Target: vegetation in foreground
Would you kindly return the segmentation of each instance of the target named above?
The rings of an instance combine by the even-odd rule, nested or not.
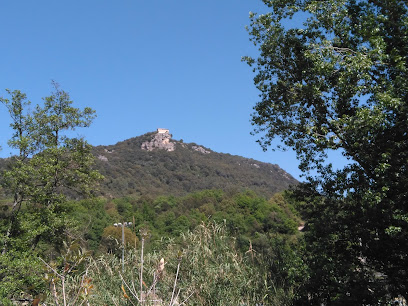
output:
[[[260,50],[258,58],[245,58],[257,74],[253,80],[260,91],[260,101],[255,105],[252,120],[264,149],[270,146],[275,137],[281,139],[284,144],[295,151],[308,181],[297,193],[299,201],[305,202],[307,263],[311,274],[305,290],[303,303],[317,305],[367,305],[384,304],[399,296],[408,298],[408,208],[407,203],[408,163],[408,1],[343,0],[316,1],[312,0],[263,0],[271,12],[263,15],[251,14],[250,36]],[[335,170],[328,158],[334,152],[345,157],[345,165]],[[286,26],[288,18],[304,22],[295,26]]]
[[[61,274],[66,278],[66,291],[84,294],[86,282],[80,281],[92,279],[93,295],[87,297],[90,301],[100,299],[106,292],[105,300],[117,299],[118,303],[126,303],[120,285],[112,287],[113,283],[121,284],[121,275],[122,237],[121,228],[112,226],[119,220],[133,220],[132,226],[124,228],[125,240],[125,269],[135,277],[139,277],[141,244],[143,239],[146,267],[145,276],[150,275],[162,256],[166,259],[167,270],[175,272],[175,267],[181,257],[179,285],[182,290],[179,298],[185,298],[185,292],[194,293],[189,300],[199,304],[218,299],[220,303],[227,304],[233,292],[236,299],[242,298],[249,306],[254,301],[280,301],[275,304],[287,303],[296,296],[297,288],[302,281],[305,271],[301,258],[302,240],[297,228],[301,221],[295,210],[281,193],[268,201],[252,192],[238,193],[225,193],[219,190],[207,190],[183,197],[131,198],[108,200],[102,198],[98,199],[66,202],[66,218],[73,225],[64,239],[78,238],[71,245],[67,245],[57,253],[51,245],[43,246],[45,251],[36,253],[40,260],[34,256],[25,259],[32,278],[21,284],[15,279],[5,279],[0,284],[9,291],[3,296],[19,300],[20,293],[25,292],[27,298],[55,299],[55,292],[61,299]],[[107,269],[115,270],[110,279],[105,279]],[[151,274],[145,281],[146,286],[153,279]],[[192,289],[196,287],[204,290],[199,294]],[[214,293],[218,291],[210,300],[208,290]],[[168,295],[170,277],[165,291]],[[164,286],[163,280],[157,287]],[[132,280],[129,273],[127,281]],[[5,266],[11,263],[3,261]]]
[[[62,267],[59,273],[50,266],[48,275],[52,289],[46,300],[50,303],[63,304],[64,297],[67,305],[86,303],[93,305],[133,305],[137,304],[156,305],[166,304],[173,305],[252,305],[261,303],[269,305],[290,305],[296,289],[294,286],[286,287],[279,283],[279,278],[270,279],[267,264],[262,255],[254,253],[242,253],[237,250],[234,238],[227,234],[226,226],[211,222],[197,226],[195,230],[184,233],[177,239],[162,239],[159,248],[144,253],[143,240],[139,243],[139,248],[126,250],[124,271],[118,256],[111,254],[104,254],[94,258],[81,256],[76,259],[81,267],[74,272],[65,273]],[[62,282],[62,275],[64,279],[64,289]]]

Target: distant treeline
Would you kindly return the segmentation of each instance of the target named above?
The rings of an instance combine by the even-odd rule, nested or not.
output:
[[[133,224],[127,231],[131,231],[138,235],[140,229],[147,229],[149,233],[149,240],[153,242],[163,237],[177,237],[180,233],[192,230],[198,225],[212,220],[218,223],[225,223],[226,227],[230,233],[237,238],[238,246],[243,250],[248,249],[250,242],[254,247],[262,245],[267,235],[295,235],[301,220],[293,205],[285,199],[284,193],[277,194],[268,200],[251,191],[241,192],[225,192],[221,190],[206,190],[183,196],[165,196],[151,197],[147,196],[135,197],[124,197],[110,200],[103,198],[98,198],[79,201],[73,201],[69,203],[71,217],[77,222],[79,230],[90,249],[99,252],[108,248],[112,250],[112,246],[107,241],[109,235],[118,236],[114,238],[120,239],[120,231],[113,230],[113,224],[120,222],[132,222]]]

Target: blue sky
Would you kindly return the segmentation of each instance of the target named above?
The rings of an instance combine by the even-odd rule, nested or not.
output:
[[[215,151],[238,155],[276,164],[299,179],[298,162],[293,152],[263,152],[251,132],[250,115],[253,107],[258,100],[258,93],[253,83],[253,74],[251,68],[241,61],[241,56],[256,55],[256,49],[250,41],[244,26],[249,24],[249,12],[266,11],[261,0],[209,0],[205,1],[183,0],[122,0],[118,1],[96,0],[61,0],[19,1],[0,1],[0,32],[2,43],[0,49],[0,95],[5,96],[5,88],[23,90],[34,105],[51,92],[51,79],[58,82],[65,91],[69,92],[77,107],[89,106],[96,110],[98,116],[91,127],[80,131],[92,145],[108,145],[155,130],[159,127],[169,129],[175,139],[198,143]],[[8,127],[8,117],[5,107],[0,107],[0,143],[3,149],[0,153],[2,158],[11,154],[5,144],[11,133]]]

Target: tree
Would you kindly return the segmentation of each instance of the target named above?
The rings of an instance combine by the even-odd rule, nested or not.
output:
[[[4,216],[1,221],[0,228],[2,250],[0,258],[0,283],[9,289],[3,295],[12,294],[41,282],[33,279],[42,272],[26,268],[30,266],[35,268],[37,261],[36,256],[54,248],[54,252],[58,253],[63,241],[67,236],[69,221],[65,216],[67,205],[67,195],[84,194],[90,194],[90,189],[101,177],[97,171],[92,170],[93,156],[90,151],[91,147],[83,138],[69,138],[67,131],[89,126],[94,117],[94,111],[88,107],[83,110],[72,107],[72,101],[67,93],[59,88],[58,83],[52,82],[54,90],[51,95],[45,98],[43,106],[37,105],[31,113],[27,108],[30,103],[27,99],[25,94],[17,90],[8,92],[12,99],[0,98],[1,102],[7,107],[12,120],[11,127],[14,132],[9,144],[10,147],[17,150],[18,154],[10,158],[8,169],[2,173],[1,185],[13,199],[11,205],[5,207]],[[14,268],[10,268],[10,262],[14,262]]]
[[[305,207],[309,220],[305,237],[308,243],[311,267],[311,278],[309,290],[310,303],[343,304],[348,301],[357,304],[369,303],[398,296],[408,297],[408,214],[407,197],[408,169],[408,6],[405,1],[349,0],[314,1],[310,0],[263,0],[272,12],[262,15],[251,14],[250,36],[254,44],[259,46],[260,54],[257,59],[245,57],[256,73],[254,81],[260,92],[261,101],[256,104],[252,118],[255,133],[260,134],[259,142],[265,150],[277,136],[288,147],[294,149],[308,181],[298,193],[310,201]],[[340,151],[349,162],[341,169],[335,170],[328,161],[330,151]],[[300,28],[284,28],[282,21],[295,18],[304,21]]]

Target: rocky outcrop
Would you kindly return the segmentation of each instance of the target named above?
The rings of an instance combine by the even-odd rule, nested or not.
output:
[[[95,169],[99,170],[105,179],[100,185],[100,194],[108,197],[120,197],[130,195],[184,195],[194,192],[207,189],[230,190],[251,190],[269,199],[274,194],[298,183],[295,179],[276,165],[234,155],[215,152],[209,148],[195,143],[186,143],[182,140],[175,140],[167,129],[161,129],[157,131],[153,131],[140,136],[124,140],[114,145],[92,147],[92,151],[95,157]],[[7,162],[0,159],[0,170],[7,166]]]
[[[165,150],[170,152],[175,150],[175,145],[174,143],[170,141],[172,136],[169,132],[168,130],[160,129],[158,129],[158,131],[150,141],[143,142],[141,146],[141,150],[153,151],[154,149],[158,149]]]
[[[192,149],[203,154],[207,154],[211,153],[211,152],[207,150],[200,146],[192,146]]]
[[[101,155],[100,154],[97,158],[102,161],[107,162],[108,160],[109,159],[105,156]]]

